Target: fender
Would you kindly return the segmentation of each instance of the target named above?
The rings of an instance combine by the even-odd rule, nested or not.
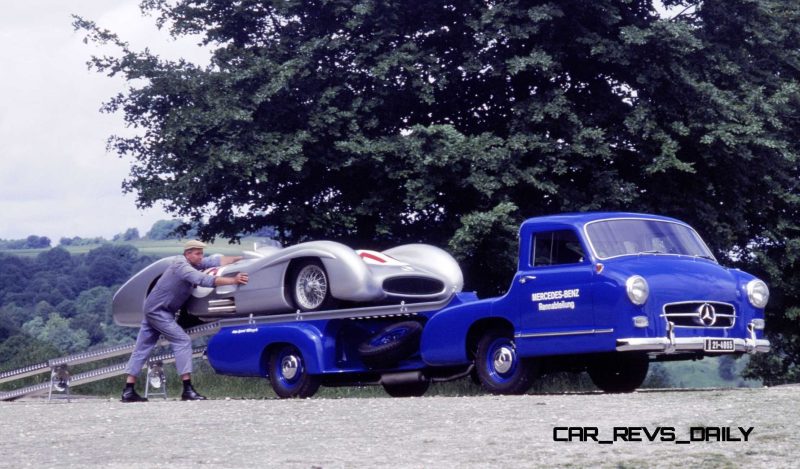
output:
[[[437,366],[460,365],[470,361],[467,355],[467,337],[470,327],[479,320],[492,317],[492,308],[495,300],[487,299],[449,307],[435,314],[425,325],[421,340],[421,352],[423,361],[428,365]]]
[[[282,324],[259,325],[255,324],[227,327],[220,330],[208,343],[207,354],[209,362],[217,373],[226,375],[264,377],[267,373],[267,358],[264,354],[270,346],[278,344],[291,344],[298,348],[302,354],[310,374],[318,374],[322,372],[321,365],[324,355],[322,332],[315,324],[303,322],[291,322]]]
[[[285,263],[287,267],[291,260],[302,258],[319,258],[325,267],[329,278],[331,295],[336,298],[351,301],[368,301],[380,296],[382,289],[375,281],[367,266],[353,249],[343,244],[332,241],[311,241],[283,249],[280,256],[257,262],[253,264],[253,271],[280,263]]]

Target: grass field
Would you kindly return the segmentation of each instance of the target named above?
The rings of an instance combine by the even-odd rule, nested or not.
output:
[[[118,245],[131,245],[137,248],[141,254],[159,257],[165,257],[182,253],[185,240],[158,240],[138,239],[140,240],[107,242]],[[255,243],[264,243],[264,238],[243,238],[239,244],[232,244],[225,240],[218,240],[208,243],[209,247],[205,250],[207,254],[237,255],[246,250],[253,250]],[[85,254],[103,244],[98,243],[78,246],[60,246],[73,255]],[[49,249],[42,249],[0,250],[1,253],[27,257],[33,257]]]

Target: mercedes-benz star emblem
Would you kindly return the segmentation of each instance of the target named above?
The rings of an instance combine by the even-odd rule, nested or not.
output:
[[[715,309],[712,304],[707,303],[703,303],[697,310],[699,318],[703,325],[707,327],[713,326],[716,321],[716,313]]]

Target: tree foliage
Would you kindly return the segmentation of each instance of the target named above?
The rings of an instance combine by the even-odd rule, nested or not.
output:
[[[133,161],[124,189],[135,192],[140,207],[163,203],[170,212],[198,224],[201,238],[229,237],[273,225],[286,242],[325,237],[367,247],[419,240],[448,246],[459,255],[469,285],[487,294],[506,288],[517,224],[525,217],[564,211],[627,209],[677,216],[695,225],[719,256],[764,272],[785,301],[795,301],[794,286],[781,280],[782,251],[798,238],[798,105],[800,101],[800,5],[776,0],[663,1],[674,12],[659,17],[651,0],[492,1],[248,0],[145,0],[141,6],[175,36],[194,34],[213,52],[209,66],[161,59],[148,51],[136,51],[111,32],[79,17],[74,22],[93,41],[118,45],[120,53],[91,59],[96,70],[129,79],[131,87],[104,104],[106,112],[122,112],[136,135],[111,137],[110,146]],[[782,304],[769,310],[770,320],[783,318]],[[797,349],[797,326],[788,332]]]
[[[140,254],[132,245],[102,245],[82,255],[72,255],[62,248],[54,248],[39,254],[34,258],[0,254],[0,264],[5,265],[0,277],[0,370],[30,364],[36,357],[53,358],[58,355],[83,351],[92,346],[113,345],[131,341],[136,331],[114,325],[111,310],[111,298],[119,285],[154,259]],[[3,361],[3,356],[12,357]]]
[[[0,239],[0,249],[5,250],[37,249],[49,248],[51,244],[51,240],[44,236],[31,235],[24,239],[10,240]]]

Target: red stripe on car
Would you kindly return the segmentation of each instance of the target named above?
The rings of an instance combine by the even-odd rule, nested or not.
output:
[[[381,263],[385,263],[387,261],[386,260],[366,252],[363,252],[359,253],[360,257],[365,258],[369,258],[369,259],[377,261]]]

